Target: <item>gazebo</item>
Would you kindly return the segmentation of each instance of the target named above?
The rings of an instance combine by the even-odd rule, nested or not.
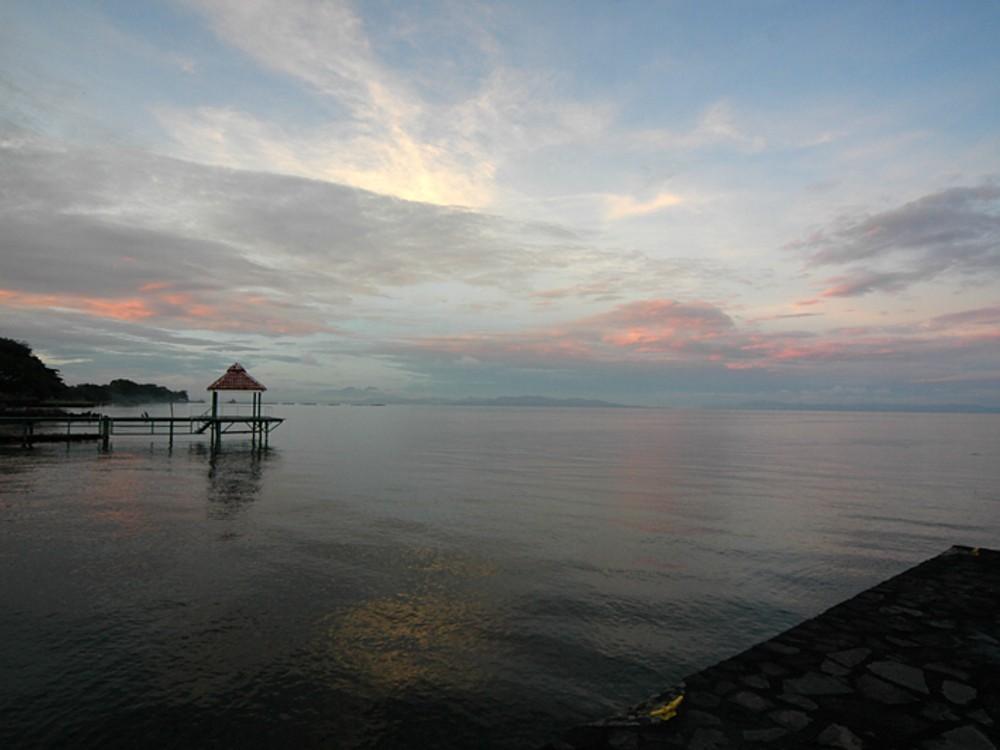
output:
[[[212,403],[211,412],[216,440],[221,437],[221,424],[218,411],[218,391],[250,391],[252,395],[252,414],[250,420],[252,432],[256,438],[257,429],[261,422],[262,393],[267,390],[265,386],[250,375],[243,366],[236,362],[228,368],[226,372],[206,389],[212,392]]]

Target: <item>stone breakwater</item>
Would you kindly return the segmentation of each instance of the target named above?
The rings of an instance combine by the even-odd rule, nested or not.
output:
[[[984,750],[1000,747],[1000,551],[955,547],[902,573],[759,645],[691,676],[682,683],[619,716],[572,729],[545,749],[570,750],[681,748],[708,750],[719,748],[839,748],[843,750],[905,748]]]

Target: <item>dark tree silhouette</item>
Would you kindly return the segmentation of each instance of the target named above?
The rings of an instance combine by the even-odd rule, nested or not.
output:
[[[172,391],[162,386],[149,383],[139,384],[127,379],[114,379],[108,385],[85,384],[67,387],[56,369],[47,367],[32,351],[31,347],[26,343],[7,338],[0,337],[0,401],[17,402],[34,402],[55,399],[93,403],[137,404],[159,402],[188,401],[187,391]]]
[[[48,367],[35,355],[28,344],[11,339],[0,337],[0,396],[16,399],[41,400],[63,396],[67,389],[57,370]]]

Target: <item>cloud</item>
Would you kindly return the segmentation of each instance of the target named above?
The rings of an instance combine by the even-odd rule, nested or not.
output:
[[[648,200],[640,202],[631,196],[610,195],[606,198],[607,208],[607,218],[614,220],[639,216],[643,216],[681,205],[684,201],[680,196],[669,192],[661,192]]]
[[[336,99],[350,108],[356,115],[368,119],[401,116],[410,104],[391,95],[396,87],[388,71],[378,64],[360,19],[346,3],[337,1],[320,3],[301,0],[289,0],[278,3],[265,0],[199,0],[191,4],[206,16],[217,34],[267,68],[305,82],[318,92]]]
[[[187,56],[175,54],[170,56],[170,62],[176,67],[186,74],[191,75],[195,75],[198,70],[198,64],[196,59]]]
[[[540,228],[490,216],[395,200],[341,186],[283,176],[227,170],[121,150],[60,149],[33,142],[10,142],[0,147],[0,208],[4,221],[2,261],[6,288],[15,280],[23,291],[57,292],[99,289],[103,294],[122,295],[151,282],[171,283],[175,289],[237,287],[295,291],[297,298],[319,290],[328,301],[344,301],[349,294],[376,293],[380,287],[443,279],[489,284],[568,260],[574,251],[564,236],[552,239]],[[566,257],[546,260],[554,245],[568,248]]]
[[[1000,315],[994,307],[931,318],[917,325],[889,327],[868,326],[817,331],[769,331],[754,324],[740,323],[718,307],[705,302],[684,302],[668,299],[650,299],[616,306],[605,312],[553,326],[516,332],[427,337],[398,343],[384,353],[418,369],[458,362],[473,363],[496,373],[515,371],[564,372],[601,372],[604,377],[625,377],[628,373],[660,371],[664,376],[685,373],[696,378],[707,373],[757,373],[802,380],[833,377],[853,378],[860,381],[893,379],[902,383],[928,382],[932,378],[950,378],[958,365],[979,372],[1000,366]]]
[[[1000,369],[976,372],[966,372],[936,377],[920,378],[915,382],[929,384],[983,383],[990,384],[1000,384]]]
[[[674,131],[663,129],[654,129],[635,132],[631,137],[632,142],[639,147],[667,150],[691,151],[715,147],[729,147],[750,153],[759,152],[765,148],[766,142],[762,136],[752,134],[738,124],[736,116],[731,105],[723,100],[714,103],[703,112],[694,126],[689,131]]]
[[[734,327],[732,319],[716,307],[702,302],[685,303],[664,299],[652,299],[623,304],[603,313],[557,326],[510,334],[440,336],[421,338],[390,349],[398,354],[449,358],[461,362],[502,363],[509,365],[547,368],[583,365],[587,363],[625,361],[632,359],[683,359],[689,356],[714,356],[715,343]]]
[[[816,317],[821,317],[823,313],[800,312],[795,313],[788,313],[765,316],[758,318],[759,321],[773,320],[794,319]]]
[[[987,325],[1000,326],[1000,305],[979,308],[937,316],[928,321],[927,326],[933,328],[940,328],[951,329],[961,327]]]
[[[221,289],[207,290],[202,294],[174,289],[170,283],[145,283],[127,297],[34,293],[0,288],[0,307],[65,311],[93,317],[121,321],[153,321],[162,326],[210,331],[240,332],[282,335],[334,332],[335,329],[302,316],[297,309],[293,315],[281,315],[277,304],[266,296],[254,294],[235,294]]]
[[[684,303],[668,299],[654,299],[630,303],[603,314],[586,319],[578,325],[585,329],[594,328],[604,331],[602,339],[612,344],[641,348],[651,345],[658,347],[664,342],[669,342],[667,348],[673,348],[681,341],[714,337],[732,329],[734,325],[733,320],[719,308],[705,302],[692,302]]]
[[[805,252],[810,267],[845,266],[845,273],[831,280],[831,284],[821,295],[827,297],[853,297],[875,292],[899,292],[915,284],[947,274],[969,281],[1000,273],[1000,185],[985,183],[977,186],[954,187],[925,196],[890,210],[842,219],[831,226],[789,245],[791,249]]]
[[[847,275],[835,277],[829,280],[830,286],[821,292],[820,297],[828,298],[839,297],[854,297],[878,291],[887,292],[894,292],[904,290],[911,284],[925,278],[925,273],[918,271],[875,272],[869,271],[858,271]]]
[[[456,320],[501,320],[515,313],[526,316],[543,299],[556,310],[670,284],[682,286],[708,271],[694,263],[658,260],[637,252],[615,252],[591,246],[566,228],[538,222],[515,222],[492,215],[401,200],[322,181],[207,166],[120,148],[79,149],[21,133],[5,132],[0,141],[0,310],[37,338],[32,342],[68,357],[49,343],[53,336],[26,321],[78,318],[115,336],[128,335],[128,347],[138,352],[154,350],[164,331],[211,336],[241,333],[268,339],[334,336],[343,349],[418,325],[430,330],[452,330]],[[560,294],[551,287],[555,279],[566,285]],[[126,334],[112,324],[133,324]],[[477,312],[467,304],[472,297],[482,308]]]
[[[345,2],[200,0],[192,3],[208,20],[218,36],[265,68],[290,78],[334,108],[324,125],[304,127],[279,126],[249,112],[208,106],[193,110],[160,107],[156,114],[173,141],[174,154],[193,161],[328,180],[402,198],[441,205],[484,207],[494,202],[496,172],[506,160],[553,144],[588,138],[604,129],[609,117],[608,108],[598,102],[576,103],[559,96],[550,77],[494,63],[470,85],[457,87],[434,70],[432,87],[425,86],[420,71],[397,71],[382,62],[360,16]],[[490,44],[487,39],[476,53],[487,57]]]
[[[178,156],[203,163],[320,179],[406,199],[443,205],[485,206],[492,201],[494,164],[480,155],[456,152],[422,141],[402,127],[378,128],[376,132],[360,132],[354,127],[337,124],[311,129],[289,129],[259,119],[247,113],[222,108],[202,107],[194,111],[160,108],[156,115],[173,140],[173,152]]]
[[[564,367],[571,363],[621,361],[653,355],[657,358],[671,358],[696,349],[705,354],[713,341],[732,329],[733,321],[719,309],[705,303],[683,303],[672,300],[654,299],[620,305],[607,312],[552,327],[529,330],[519,333],[479,335],[475,334],[421,338],[403,345],[399,351],[488,363],[506,363],[510,365],[550,368]]]

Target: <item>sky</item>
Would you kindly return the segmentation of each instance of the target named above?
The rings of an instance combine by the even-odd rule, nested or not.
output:
[[[560,2],[213,0],[74,2],[9,0],[0,5],[0,335],[27,341],[72,384],[124,377],[200,392],[236,359],[281,398],[325,398],[347,387],[372,387],[413,399],[533,394],[660,406],[736,406],[755,403],[919,406],[961,403],[1000,408],[1000,5],[995,2],[687,2],[623,0]]]

